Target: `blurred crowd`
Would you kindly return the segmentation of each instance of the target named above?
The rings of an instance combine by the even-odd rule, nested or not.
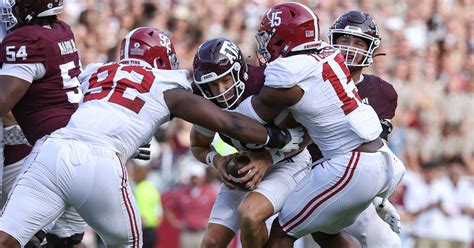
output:
[[[330,1],[302,0],[302,2],[314,10],[320,19],[321,38],[325,41],[328,28],[339,15],[349,10],[358,9],[369,13],[378,24],[382,39],[382,44],[374,63],[366,72],[375,74],[393,84],[399,95],[397,113],[394,119],[394,130],[389,139],[390,146],[410,169],[394,199],[405,217],[406,247],[410,247],[410,241],[421,238],[470,242],[473,227],[474,191],[473,181],[474,171],[474,81],[472,76],[474,69],[474,16],[472,12],[472,0],[334,0]],[[251,64],[257,64],[255,54],[256,44],[254,36],[262,15],[268,8],[283,1],[271,0],[101,0],[66,0],[65,13],[60,17],[72,25],[83,66],[91,63],[114,61],[118,56],[118,48],[123,37],[130,30],[139,26],[153,26],[170,33],[180,62],[181,69],[192,69],[192,60],[199,45],[209,38],[226,37],[236,41]],[[189,201],[173,199],[188,194],[191,199],[203,193],[205,189],[195,190],[191,178],[203,175],[202,171],[186,165],[194,162],[189,150],[189,131],[192,125],[176,119],[156,134],[156,144],[153,148],[149,179],[162,194],[164,209],[165,221],[172,227],[193,233],[203,230],[190,230],[205,227],[195,223],[191,225],[177,220],[188,213],[182,213]],[[215,172],[208,169],[202,184],[209,185],[217,192],[219,186]],[[206,196],[215,197],[215,193],[206,188]],[[176,194],[176,190],[180,190],[185,193]],[[167,210],[176,211],[167,215]],[[464,235],[455,235],[464,230]],[[209,210],[205,203],[202,207]]]

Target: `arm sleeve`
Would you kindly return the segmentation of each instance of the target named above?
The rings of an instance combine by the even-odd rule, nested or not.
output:
[[[13,77],[19,78],[28,82],[31,83],[35,80],[41,79],[46,74],[46,70],[43,64],[41,63],[34,63],[30,64],[3,64],[2,68],[0,71],[0,75],[12,76]]]

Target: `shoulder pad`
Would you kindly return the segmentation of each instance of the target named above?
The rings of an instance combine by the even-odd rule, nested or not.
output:
[[[44,48],[41,47],[41,38],[36,33],[27,29],[25,30],[20,30],[23,32],[17,32],[17,30],[7,35],[2,42],[0,49],[0,63],[37,63],[42,62],[46,60],[46,56],[44,53]]]
[[[276,60],[268,64],[267,68],[265,70],[265,86],[276,88],[290,88],[294,86],[300,82],[312,76],[314,71],[317,70],[317,61],[310,56],[306,55],[295,55],[289,57],[276,59]]]
[[[165,70],[153,69],[153,71],[159,82],[162,83],[172,85],[176,85],[189,91],[192,91],[192,89],[190,77],[189,72],[186,70]]]

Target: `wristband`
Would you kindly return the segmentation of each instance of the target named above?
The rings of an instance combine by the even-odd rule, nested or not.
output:
[[[217,152],[212,150],[212,151],[209,152],[206,156],[206,164],[210,167],[215,167],[213,161],[214,157],[219,154]]]

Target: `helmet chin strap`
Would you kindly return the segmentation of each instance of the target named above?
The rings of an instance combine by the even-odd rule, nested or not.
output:
[[[388,54],[384,53],[376,53],[378,54],[374,54],[373,57],[374,58],[378,56],[385,56]]]

